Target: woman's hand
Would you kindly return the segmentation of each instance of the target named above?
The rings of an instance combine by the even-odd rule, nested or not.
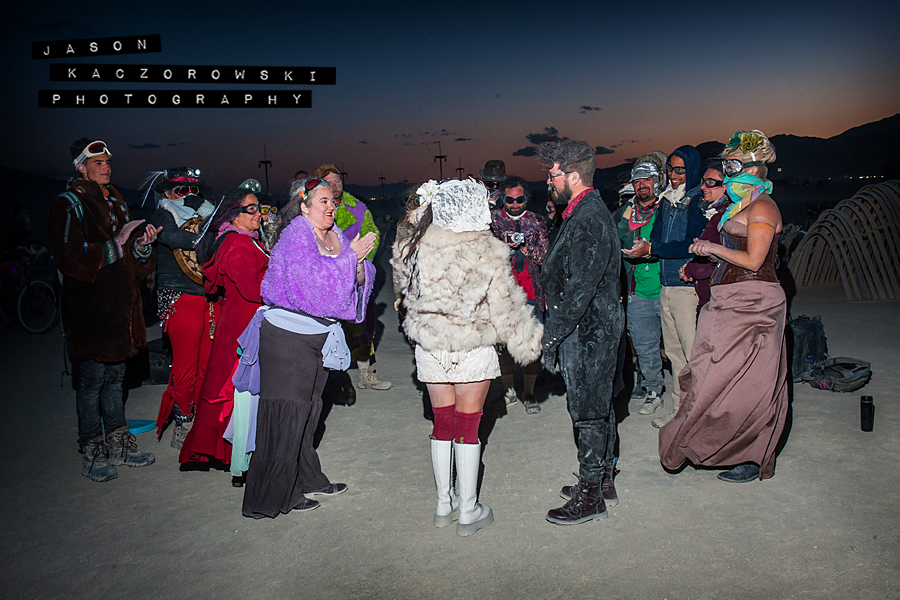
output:
[[[694,281],[693,278],[690,277],[685,274],[685,269],[687,265],[687,264],[681,266],[679,270],[679,275],[680,279],[681,279],[687,283],[690,283]]]
[[[700,256],[709,256],[713,254],[715,247],[719,245],[695,237],[693,244],[689,247],[688,251],[693,254]]]
[[[358,233],[350,243],[350,246],[357,255],[357,259],[358,263],[361,263],[374,247],[376,236],[375,232],[370,232],[361,238]]]

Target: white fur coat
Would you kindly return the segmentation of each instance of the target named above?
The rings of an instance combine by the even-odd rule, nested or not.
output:
[[[543,328],[534,316],[533,308],[526,304],[526,295],[513,277],[509,259],[509,246],[492,236],[491,231],[456,233],[431,225],[419,241],[416,257],[404,264],[401,253],[405,254],[407,240],[400,240],[394,245],[392,263],[395,291],[404,293],[403,304],[407,311],[403,326],[408,338],[429,351],[462,351],[503,343],[517,362],[527,364],[539,358]]]

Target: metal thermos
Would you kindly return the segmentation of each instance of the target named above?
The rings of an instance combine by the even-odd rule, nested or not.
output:
[[[865,432],[872,432],[874,424],[874,408],[873,397],[869,395],[862,395],[860,401],[860,416],[861,430]]]

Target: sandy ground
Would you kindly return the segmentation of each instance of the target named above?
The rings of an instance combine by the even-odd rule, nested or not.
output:
[[[73,393],[62,371],[62,342],[59,330],[44,336],[28,336],[7,328],[1,332],[6,353],[0,444],[6,470],[0,495],[2,509],[0,595],[5,598],[492,598],[751,599],[900,599],[900,468],[898,381],[900,322],[897,303],[848,303],[840,291],[803,292],[794,301],[792,315],[822,315],[831,353],[870,359],[875,376],[864,392],[876,398],[875,432],[859,431],[859,393],[837,394],[795,385],[791,429],[772,480],[741,485],[719,482],[715,471],[688,469],[674,476],[663,471],[657,457],[657,432],[633,405],[620,424],[619,505],[609,510],[609,518],[567,528],[545,522],[546,510],[560,506],[559,487],[573,483],[577,462],[565,400],[556,387],[537,390],[544,399],[540,415],[527,416],[520,405],[499,416],[489,429],[481,500],[494,508],[495,524],[466,539],[431,525],[435,502],[425,410],[412,382],[413,353],[397,330],[390,285],[381,292],[383,334],[378,351],[379,374],[395,383],[390,392],[360,391],[356,406],[333,408],[319,452],[326,475],[351,487],[348,493],[323,500],[319,510],[257,521],[240,516],[242,490],[232,488],[228,472],[180,472],[168,431],[158,444],[152,432],[137,436],[141,448],[156,452],[156,464],[142,469],[120,468],[117,480],[99,485],[81,476]],[[144,386],[131,391],[126,412],[131,419],[155,419],[163,386]]]

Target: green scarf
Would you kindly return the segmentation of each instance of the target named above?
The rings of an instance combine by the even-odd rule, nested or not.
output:
[[[764,180],[752,174],[742,172],[734,176],[726,177],[724,181],[727,196],[734,203],[724,213],[718,225],[718,230],[721,231],[726,221],[745,208],[764,193],[771,193],[773,186],[772,181]]]

